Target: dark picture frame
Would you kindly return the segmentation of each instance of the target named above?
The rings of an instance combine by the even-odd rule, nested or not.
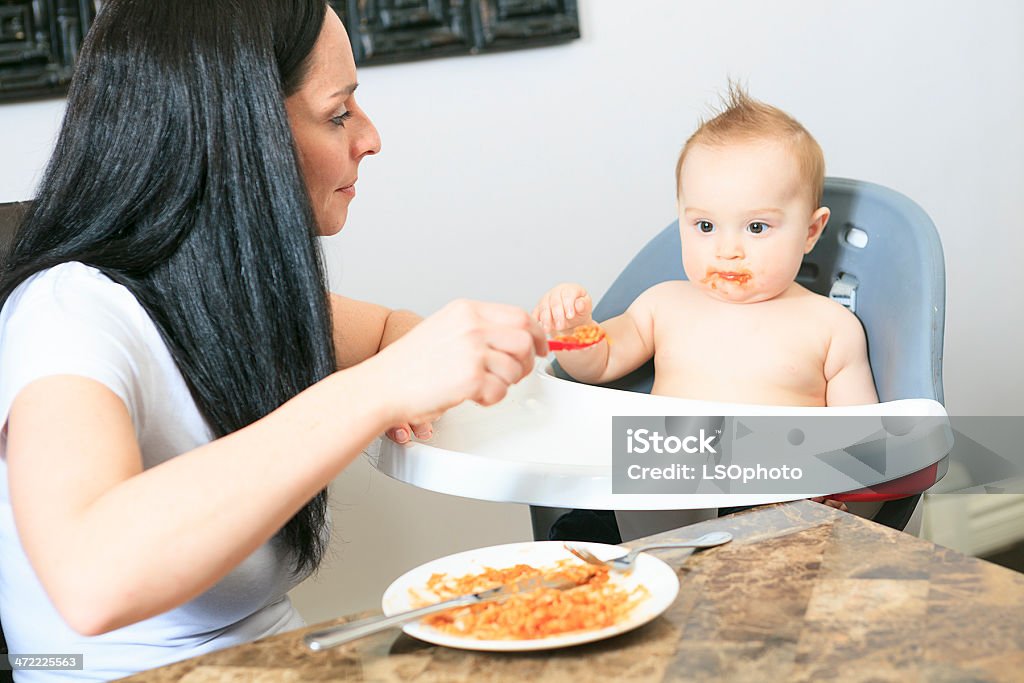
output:
[[[383,64],[447,56],[487,53],[564,43],[580,37],[577,0],[327,0],[337,10],[348,30],[357,65]]]
[[[80,45],[94,18],[98,2],[94,0],[0,0],[0,102],[64,95],[70,82]]]
[[[564,43],[580,37],[577,0],[328,0],[344,21],[350,35],[356,64],[364,66],[460,55],[481,54]],[[66,95],[80,46],[99,8],[101,0],[0,0],[0,103]]]

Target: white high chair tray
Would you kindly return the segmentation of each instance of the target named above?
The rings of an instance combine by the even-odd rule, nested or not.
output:
[[[945,410],[939,402],[923,399],[901,400],[874,405],[837,408],[802,408],[709,402],[650,395],[580,384],[553,377],[547,360],[539,359],[533,373],[513,387],[501,403],[486,408],[467,402],[447,412],[434,426],[434,436],[428,441],[414,441],[401,446],[384,437],[375,467],[381,472],[396,479],[432,491],[476,499],[554,507],[620,510],[698,509],[780,502],[836,492],[787,494],[612,494],[611,416],[702,415],[833,415],[946,416]],[[946,454],[936,453],[935,462]]]

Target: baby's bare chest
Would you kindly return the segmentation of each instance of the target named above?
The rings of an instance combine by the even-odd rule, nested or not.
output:
[[[770,404],[823,405],[826,385],[824,367],[830,336],[829,328],[814,316],[780,307],[764,307],[762,311],[734,308],[720,315],[713,311],[694,311],[689,315],[675,314],[659,317],[655,329],[656,389],[658,393],[713,400]]]

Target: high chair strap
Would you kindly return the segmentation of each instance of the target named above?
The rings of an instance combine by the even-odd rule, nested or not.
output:
[[[829,293],[829,298],[838,302],[847,308],[852,312],[856,312],[856,291],[859,284],[858,280],[852,275],[845,273],[840,273],[839,277],[833,284]]]

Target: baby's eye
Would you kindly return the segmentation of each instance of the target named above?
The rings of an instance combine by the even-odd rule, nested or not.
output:
[[[715,227],[711,222],[704,220],[700,220],[696,222],[696,227],[700,232],[705,234],[714,232]]]
[[[751,222],[747,227],[748,232],[753,234],[758,235],[762,234],[768,231],[769,227],[768,225],[762,222]]]
[[[348,111],[343,113],[330,119],[331,123],[337,126],[344,127],[344,122],[351,118],[352,114]]]

